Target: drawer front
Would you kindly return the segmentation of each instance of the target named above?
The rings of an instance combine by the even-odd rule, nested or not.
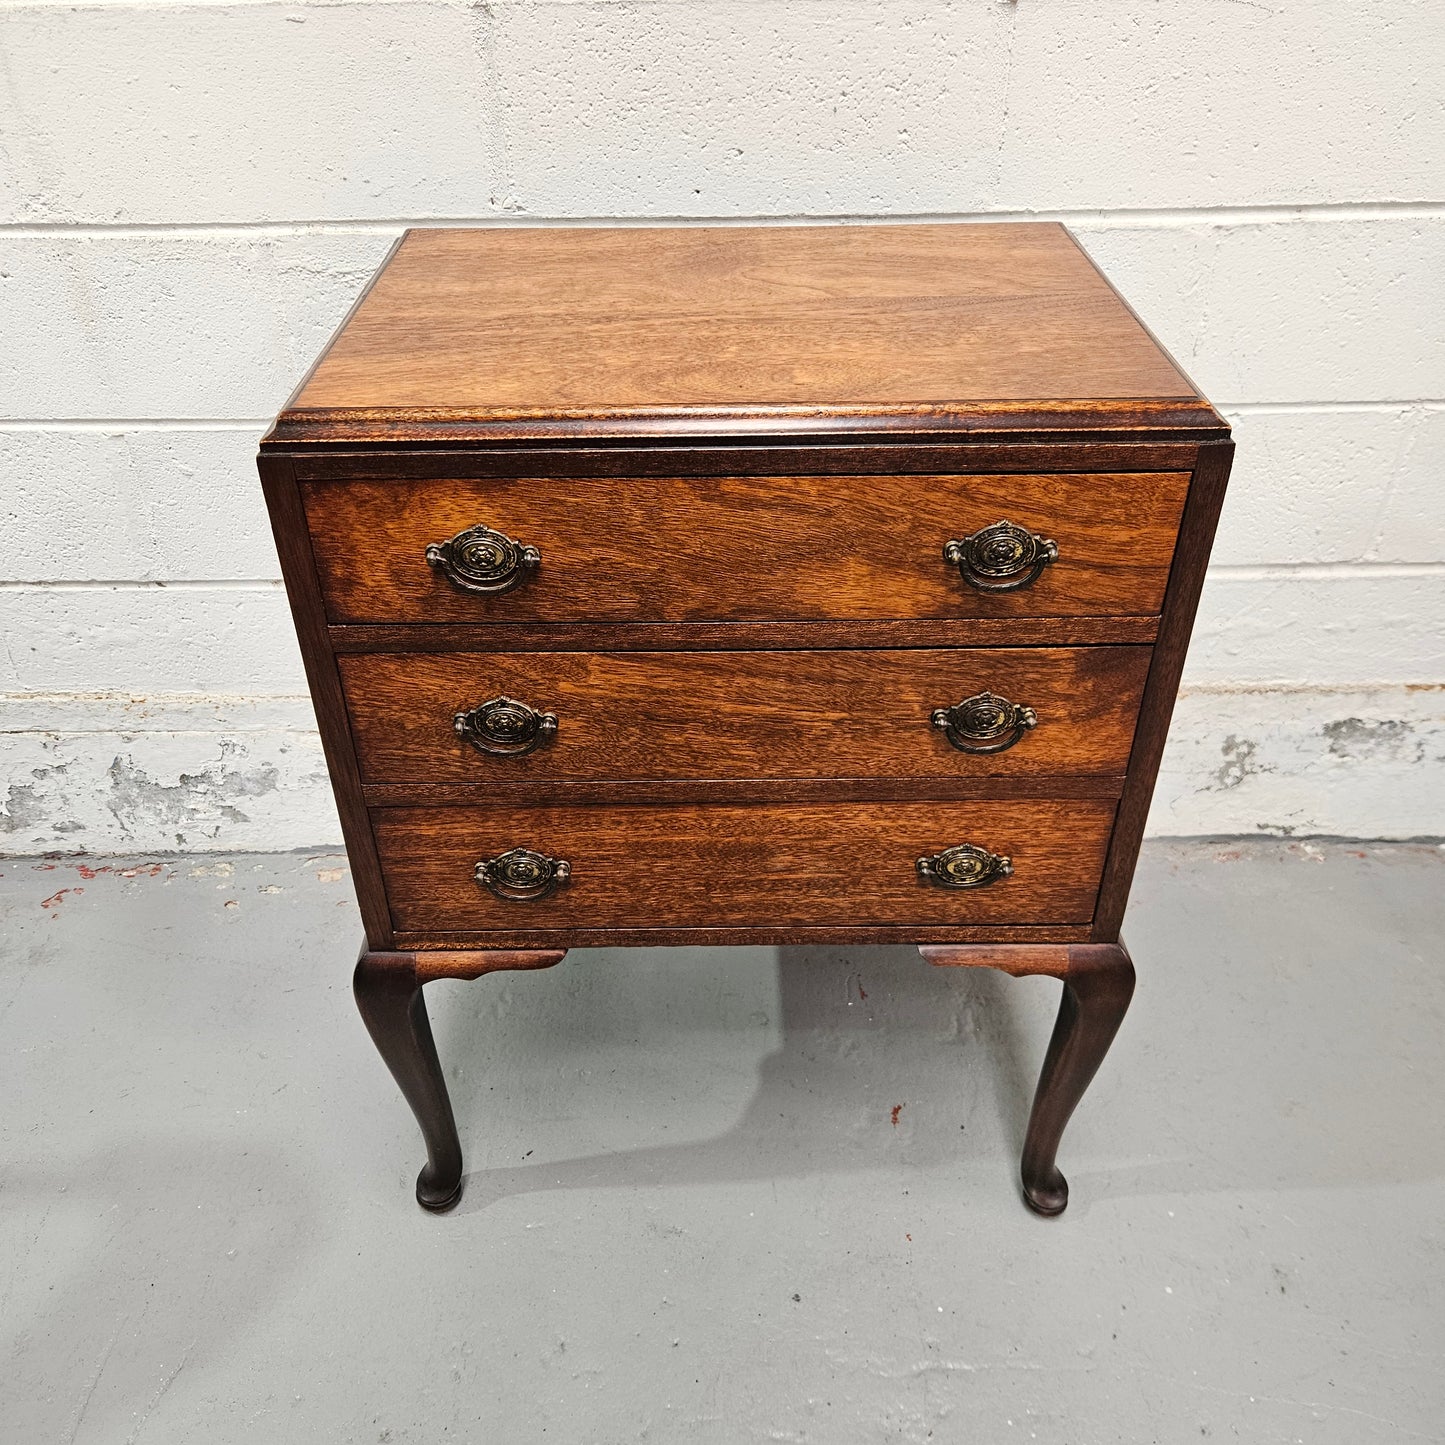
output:
[[[1188,473],[569,479],[529,478],[303,483],[302,490],[328,614],[333,622],[396,622],[888,619],[1153,614],[1160,610],[1188,481]],[[943,557],[946,543],[965,540],[1003,520],[1057,544],[1057,558],[1017,591],[981,591]],[[502,536],[472,555],[473,575],[504,591],[466,591],[443,574],[455,559],[428,564],[426,551],[478,526]]]
[[[1151,650],[1145,647],[1089,648],[646,653],[350,654],[338,658],[364,781],[374,783],[704,778],[1123,776]],[[974,701],[990,694],[1033,715]]]
[[[1082,924],[1091,920],[1114,812],[1113,802],[1030,802],[789,805],[569,805],[496,808],[378,809],[372,815],[394,925],[400,932],[557,928],[856,925]],[[499,898],[473,876],[477,864],[519,849],[568,864],[570,878],[544,897],[519,900]],[[1011,859],[1012,872],[980,887],[947,888],[921,878],[917,860],[969,843]],[[502,878],[524,876],[502,864]]]

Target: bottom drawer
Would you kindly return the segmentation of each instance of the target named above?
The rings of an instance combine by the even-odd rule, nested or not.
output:
[[[401,932],[540,929],[866,925],[1083,924],[1092,918],[1115,808],[1114,802],[1025,800],[905,803],[670,805],[632,804],[377,809],[372,815],[394,927]],[[541,897],[502,898],[474,875],[478,864],[517,850],[565,862],[567,878]],[[1012,869],[979,886],[944,886],[921,875],[918,860],[968,843],[1010,860]],[[498,888],[526,893],[535,863],[525,858],[491,868]],[[970,857],[954,855],[955,877],[969,877]],[[988,860],[974,855],[972,863],[988,870]]]

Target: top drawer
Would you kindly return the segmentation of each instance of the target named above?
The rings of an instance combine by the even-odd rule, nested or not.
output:
[[[928,476],[531,478],[304,482],[302,492],[329,619],[341,623],[390,623],[843,620],[1154,614],[1160,610],[1189,478],[1186,472]],[[479,527],[467,557],[460,543],[428,562],[428,549]],[[1057,544],[1055,561],[1025,534]],[[950,563],[943,554],[950,541],[964,543]]]

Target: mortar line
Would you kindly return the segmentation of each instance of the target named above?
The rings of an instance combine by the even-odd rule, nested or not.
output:
[[[1210,565],[1209,577],[1241,581],[1308,580],[1323,580],[1383,576],[1407,578],[1445,576],[1445,561],[1415,563],[1368,561],[1335,561],[1331,562],[1286,562],[1263,564],[1228,564]]]
[[[1337,401],[1311,400],[1283,402],[1263,401],[1250,402],[1213,400],[1216,407],[1226,412],[1245,413],[1256,415],[1373,412],[1387,413],[1401,410],[1422,409],[1437,409],[1445,406],[1445,399],[1416,397],[1372,400],[1343,400]]]
[[[279,578],[219,579],[189,578],[167,579],[120,579],[0,579],[0,591],[20,591],[153,590],[242,590],[279,591],[283,584]]]
[[[1333,683],[1312,683],[1301,681],[1279,680],[1268,682],[1189,682],[1187,675],[1178,693],[1181,700],[1193,695],[1204,696],[1272,695],[1282,692],[1326,696],[1359,695],[1390,691],[1418,694],[1445,694],[1445,683],[1427,683],[1364,681]]]
[[[116,237],[162,234],[301,236],[331,234],[391,234],[410,225],[445,228],[514,226],[597,227],[808,225],[877,225],[931,223],[1056,222],[1101,228],[1147,226],[1268,224],[1286,222],[1387,219],[1432,219],[1445,215],[1445,202],[1368,200],[1219,206],[1076,208],[871,214],[743,213],[727,216],[672,214],[624,216],[551,216],[541,213],[468,216],[417,215],[379,218],[207,221],[141,221],[118,223],[71,221],[0,223],[0,233],[23,238],[64,235]]]
[[[202,708],[222,711],[252,708],[312,708],[312,699],[308,693],[170,691],[165,689],[86,689],[60,690],[52,689],[0,691],[0,705],[37,707],[66,706],[82,703],[96,708],[141,706],[177,711]],[[1190,681],[1187,676],[1179,691],[1180,697],[1227,695],[1272,694],[1283,692],[1328,696],[1369,694],[1385,690],[1445,697],[1445,682],[1424,683],[1394,680],[1358,680],[1322,683],[1283,678],[1267,681]],[[0,726],[0,735],[32,729]]]
[[[99,418],[58,417],[0,418],[0,431],[19,431],[61,429],[83,431],[143,430],[185,431],[190,430],[231,430],[244,431],[263,430],[271,425],[272,417],[262,419],[240,418],[105,417]]]

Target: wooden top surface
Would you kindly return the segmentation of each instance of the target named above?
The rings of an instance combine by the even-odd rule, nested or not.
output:
[[[432,229],[408,231],[281,417],[270,441],[390,441],[573,435],[832,433],[838,431],[1220,429],[1224,424],[1124,304],[1061,225],[1007,224]]]

